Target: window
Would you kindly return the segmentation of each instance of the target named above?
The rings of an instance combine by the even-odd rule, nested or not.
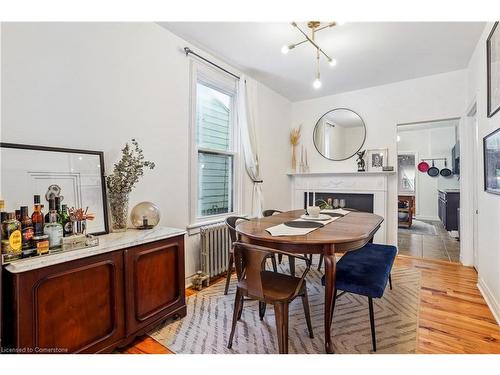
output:
[[[237,154],[237,139],[235,129],[236,118],[235,114],[236,86],[236,80],[227,78],[225,74],[203,68],[195,65],[192,99],[193,99],[193,109],[192,156],[191,171],[192,181],[191,186],[192,222],[203,221],[237,211]]]

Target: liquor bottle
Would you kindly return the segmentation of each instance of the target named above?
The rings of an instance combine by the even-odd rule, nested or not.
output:
[[[72,234],[73,230],[73,225],[70,219],[67,209],[67,205],[63,204],[60,212],[59,213],[59,222],[63,227],[63,233],[64,237],[69,236]]]
[[[40,236],[44,234],[43,232],[44,220],[44,216],[42,212],[42,207],[43,207],[40,203],[40,195],[35,195],[34,198],[34,210],[31,217],[32,222],[34,231],[34,236]]]
[[[17,209],[16,211],[15,209],[15,215],[16,221],[17,219],[20,223],[21,221],[21,210]]]
[[[7,212],[4,211],[4,200],[0,200],[0,226],[3,221],[7,220]]]
[[[56,211],[57,217],[59,216],[60,204],[60,197],[56,197],[49,199],[49,211],[45,216],[45,223],[48,223],[49,221],[51,212],[54,210]],[[59,217],[58,219],[55,221],[59,221]]]
[[[8,213],[7,218],[1,225],[2,231],[1,243],[2,253],[5,254],[8,260],[12,260],[20,258],[22,251],[22,246],[21,223],[15,219],[15,212],[10,212],[12,213]]]
[[[28,214],[28,206],[21,206],[21,223],[22,239],[22,243],[23,257],[33,255],[31,250],[33,250],[33,240],[34,232],[33,225],[31,219]]]
[[[49,223],[44,225],[44,234],[49,236],[49,249],[51,250],[60,248],[62,244],[63,232],[63,228],[61,224],[57,222],[58,213],[55,209],[55,204],[53,200],[50,200],[54,208],[49,212]]]

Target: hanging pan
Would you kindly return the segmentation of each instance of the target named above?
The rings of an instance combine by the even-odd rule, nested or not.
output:
[[[429,164],[425,161],[421,161],[418,165],[417,167],[419,171],[424,173],[428,171],[429,167]]]
[[[440,170],[440,175],[444,177],[449,177],[453,174],[451,170],[448,168],[447,167],[447,160],[445,158],[444,166],[446,167]]]
[[[434,166],[434,159],[432,162],[432,167],[431,167],[427,170],[427,174],[432,177],[434,177],[438,176],[440,172],[438,168]]]

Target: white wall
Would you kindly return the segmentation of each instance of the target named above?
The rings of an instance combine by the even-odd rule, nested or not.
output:
[[[478,260],[479,286],[500,325],[500,196],[484,192],[483,171],[482,141],[484,136],[497,129],[500,125],[500,112],[491,118],[487,118],[487,83],[486,60],[486,40],[494,24],[490,23],[486,26],[471,58],[467,71],[467,83],[466,102],[464,108],[468,108],[475,102],[477,106],[478,136],[478,156],[477,160],[478,178],[471,176],[471,160],[463,160],[461,166],[464,176],[461,180],[461,184],[468,187],[475,182],[478,192]],[[471,147],[473,143],[467,142],[462,146],[465,137],[472,141],[471,133],[467,129],[470,123],[463,122],[461,129],[461,154],[464,155],[464,147]],[[468,203],[466,215],[462,221],[462,230],[470,232],[472,225],[472,205]],[[468,242],[468,249],[472,246],[472,242]],[[471,263],[470,257],[466,262]]]
[[[157,203],[162,211],[161,225],[184,228],[189,224],[189,169],[189,60],[181,51],[188,43],[154,23],[3,23],[2,28],[2,111],[1,140],[7,142],[98,150],[104,151],[106,171],[111,171],[125,142],[135,137],[142,147],[146,158],[155,161],[157,167],[152,171],[147,171],[130,197],[130,208],[139,201],[147,200]],[[290,194],[287,178],[282,171],[287,170],[289,157],[288,140],[291,106],[289,101],[261,84],[258,84],[257,130],[260,149],[265,198],[269,205],[283,209],[289,208]],[[199,270],[198,235],[187,238],[186,257],[186,277]],[[251,185],[245,173],[244,198],[244,213],[250,210]]]
[[[317,120],[323,114],[329,110],[336,108],[349,108],[358,113],[364,120],[367,130],[367,136],[363,149],[389,148],[389,165],[397,166],[396,125],[399,124],[460,117],[463,113],[465,97],[465,71],[461,70],[375,87],[293,103],[291,128],[303,123],[303,135],[302,142],[309,151],[310,168],[312,172],[355,172],[357,168],[355,157],[344,161],[336,162],[325,159],[315,150],[312,140],[312,133]],[[389,178],[389,204],[388,211],[390,215],[386,218],[388,231],[388,243],[397,244],[397,176],[392,174]]]
[[[412,152],[416,153],[417,157],[416,163],[425,158],[447,158],[448,168],[452,170],[452,164],[451,149],[456,144],[455,130],[455,126],[442,127],[419,129],[412,128],[412,130],[404,131],[397,131],[401,141],[397,142],[398,152]],[[438,213],[438,189],[444,189],[459,188],[459,182],[456,176],[445,177],[441,176],[433,177],[417,171],[416,174],[416,217],[420,219],[431,220],[439,220]],[[436,161],[435,165],[440,169],[444,168],[444,161]],[[400,129],[406,127],[401,125]],[[427,162],[432,165],[430,161]]]

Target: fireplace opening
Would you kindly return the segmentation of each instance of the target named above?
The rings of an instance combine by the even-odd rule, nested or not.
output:
[[[362,212],[366,212],[373,213],[374,205],[374,194],[352,193],[341,193],[319,192],[314,192],[317,205],[319,200],[324,200],[326,203],[330,198],[333,202],[334,198],[339,200],[344,199],[346,204],[345,207],[357,210]],[[304,209],[309,205],[313,205],[313,193],[309,191],[309,202],[307,202],[307,193],[304,193]]]

